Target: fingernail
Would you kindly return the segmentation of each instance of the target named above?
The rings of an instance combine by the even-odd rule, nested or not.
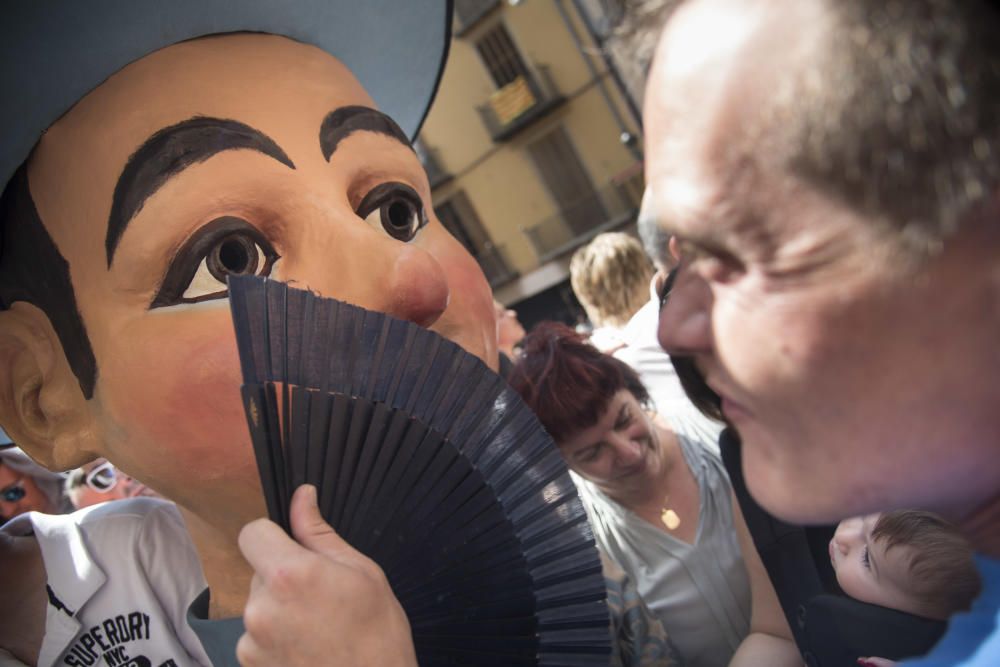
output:
[[[311,484],[305,485],[307,489],[306,493],[311,504],[317,504],[317,490],[316,486]]]

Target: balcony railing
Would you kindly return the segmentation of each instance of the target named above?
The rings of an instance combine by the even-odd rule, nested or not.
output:
[[[546,114],[565,101],[553,83],[546,66],[536,66],[492,94],[486,104],[480,105],[478,109],[486,128],[495,142],[503,142],[535,120]]]
[[[618,227],[636,218],[641,200],[641,188],[642,173],[638,172],[623,181],[613,180],[603,187],[564,206],[558,214],[533,225],[520,228],[522,233],[526,236],[538,257],[540,264],[562,255],[585,243],[598,234]]]
[[[516,278],[518,274],[510,268],[505,258],[505,247],[497,246],[488,241],[475,253],[475,259],[480,265],[490,285],[495,288]]]

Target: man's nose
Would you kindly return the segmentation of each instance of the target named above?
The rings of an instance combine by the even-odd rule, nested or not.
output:
[[[681,356],[688,356],[708,351],[711,347],[711,310],[712,298],[711,291],[706,281],[689,269],[681,267],[679,272],[660,312],[658,331],[658,338],[661,345],[667,352]]]
[[[436,321],[447,308],[450,296],[446,273],[435,257],[425,249],[413,243],[405,243],[381,234],[358,219],[347,225],[326,225],[326,229],[302,241],[298,252],[290,253],[278,263],[276,277],[297,287],[311,290],[323,296],[331,297],[428,327]]]

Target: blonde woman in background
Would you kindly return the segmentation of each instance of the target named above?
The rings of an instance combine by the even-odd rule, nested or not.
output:
[[[600,233],[588,244],[578,249],[572,258],[570,266],[571,285],[593,327],[589,341],[601,351],[610,354],[626,345],[622,333],[631,318],[649,299],[649,286],[655,270],[637,239],[623,232]]]

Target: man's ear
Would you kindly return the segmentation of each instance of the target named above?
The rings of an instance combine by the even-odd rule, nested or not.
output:
[[[59,471],[79,466],[97,456],[98,446],[95,424],[79,383],[66,358],[57,335],[44,312],[28,302],[16,302],[7,311],[0,311],[0,423],[13,441],[34,459],[47,468]]]
[[[668,245],[669,253],[673,258],[675,263],[680,261],[680,249],[679,242],[677,239],[677,237],[672,235],[669,240]]]

